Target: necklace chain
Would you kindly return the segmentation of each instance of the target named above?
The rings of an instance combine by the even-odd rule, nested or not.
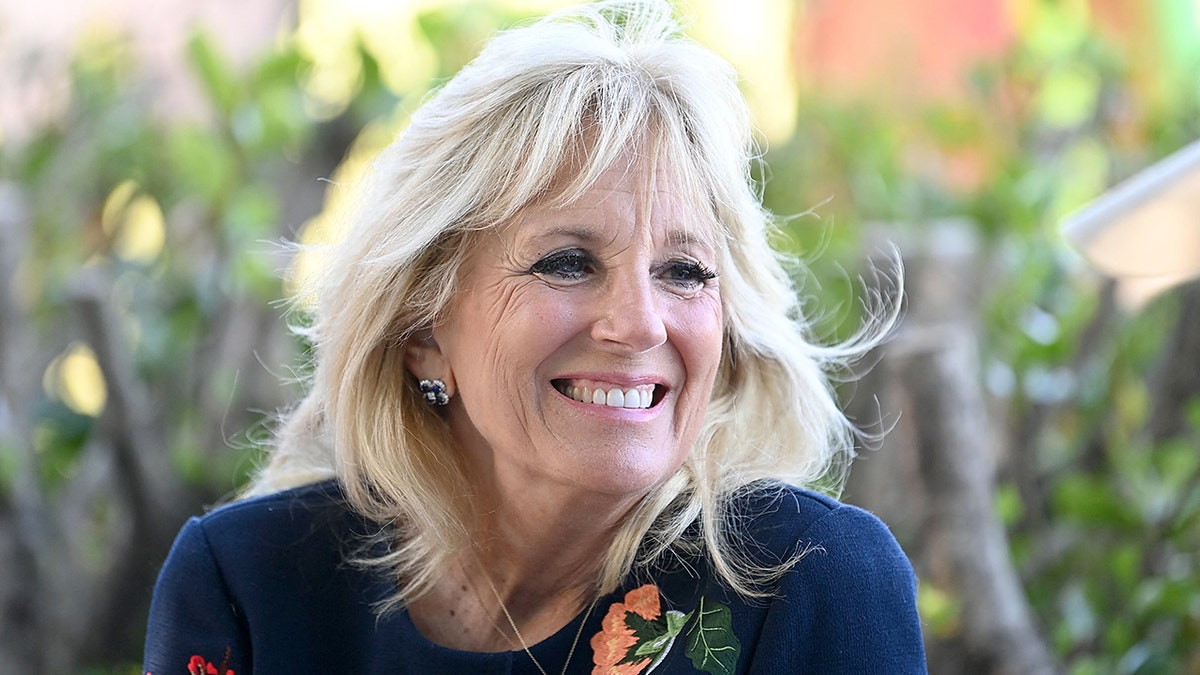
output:
[[[547,671],[533,655],[526,641],[520,632],[515,621],[503,601],[496,587],[487,574],[481,571],[496,599],[513,632],[525,652],[542,675],[548,675]],[[590,604],[579,625],[569,650],[561,672],[565,675],[581,636],[583,630],[598,599],[594,598]]]

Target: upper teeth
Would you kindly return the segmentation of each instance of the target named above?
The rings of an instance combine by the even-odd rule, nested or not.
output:
[[[644,385],[632,388],[624,388],[596,383],[595,385],[567,385],[562,388],[563,393],[575,400],[581,402],[620,408],[649,408],[652,404],[654,385]]]

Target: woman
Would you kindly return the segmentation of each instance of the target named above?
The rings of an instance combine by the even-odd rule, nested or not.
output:
[[[333,249],[310,329],[315,368],[308,394],[284,422],[275,452],[246,499],[189,522],[180,534],[157,585],[147,640],[146,671],[397,673],[513,672],[538,673],[924,672],[912,569],[887,529],[871,515],[792,485],[831,485],[848,457],[854,434],[832,398],[825,372],[870,346],[869,338],[837,349],[810,345],[789,278],[766,242],[770,223],[748,174],[753,148],[747,112],[729,65],[679,35],[666,2],[606,2],[567,12],[501,35],[414,115],[408,128],[378,159],[345,239]]]

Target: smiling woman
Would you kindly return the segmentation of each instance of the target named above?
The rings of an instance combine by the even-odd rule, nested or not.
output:
[[[755,152],[748,115],[730,66],[682,36],[666,2],[607,2],[568,11],[499,35],[415,114],[408,128],[377,160],[325,273],[311,291],[314,371],[307,395],[283,421],[274,455],[246,497],[187,524],[160,575],[147,639],[146,670],[175,673],[193,655],[220,660],[240,674],[305,669],[355,673],[454,672],[922,672],[924,664],[912,569],[886,528],[872,516],[804,488],[840,481],[855,433],[831,396],[827,373],[874,345],[885,326],[871,327],[851,344],[828,347],[812,343],[787,274],[766,240],[772,224],[748,175]]]
[[[613,508],[621,513],[680,468],[700,432],[721,355],[723,333],[721,301],[714,249],[685,234],[689,223],[704,222],[665,171],[651,177],[643,159],[628,156],[603,172],[589,188],[565,205],[533,204],[471,249],[460,279],[464,291],[450,303],[444,320],[431,331],[433,339],[409,349],[409,368],[418,377],[443,376],[460,393],[446,418],[475,479],[489,481],[489,491],[502,499],[519,496],[524,508],[549,497],[538,513],[584,509],[570,519]],[[601,503],[588,504],[594,494]]]

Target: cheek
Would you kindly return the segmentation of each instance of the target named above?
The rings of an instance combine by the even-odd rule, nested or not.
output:
[[[676,408],[676,432],[680,435],[681,447],[691,447],[703,424],[721,360],[724,339],[722,315],[719,302],[711,303],[697,303],[689,307],[689,311],[677,314],[673,341],[685,368],[686,380]]]
[[[495,289],[489,293],[478,293],[476,302],[468,303],[471,309],[462,316],[475,318],[454,326],[464,337],[457,350],[461,359],[476,362],[486,371],[490,380],[505,379],[524,380],[549,353],[571,337],[577,329],[578,309],[565,295],[536,288]]]
[[[566,329],[573,325],[579,316],[579,310],[575,303],[569,302],[565,296],[557,298],[552,297],[540,302],[531,303],[528,308],[528,317],[524,317],[535,323],[536,327],[552,332],[561,329]]]
[[[508,348],[543,358],[553,351],[575,338],[581,331],[586,330],[587,310],[578,294],[542,287],[533,287],[521,292],[507,310],[495,319],[504,323],[509,340]]]
[[[720,362],[724,339],[724,330],[722,313],[719,301],[692,304],[678,315],[675,325],[675,341],[688,370],[689,380],[697,378],[696,384],[703,384],[706,388],[711,386],[713,377]]]

